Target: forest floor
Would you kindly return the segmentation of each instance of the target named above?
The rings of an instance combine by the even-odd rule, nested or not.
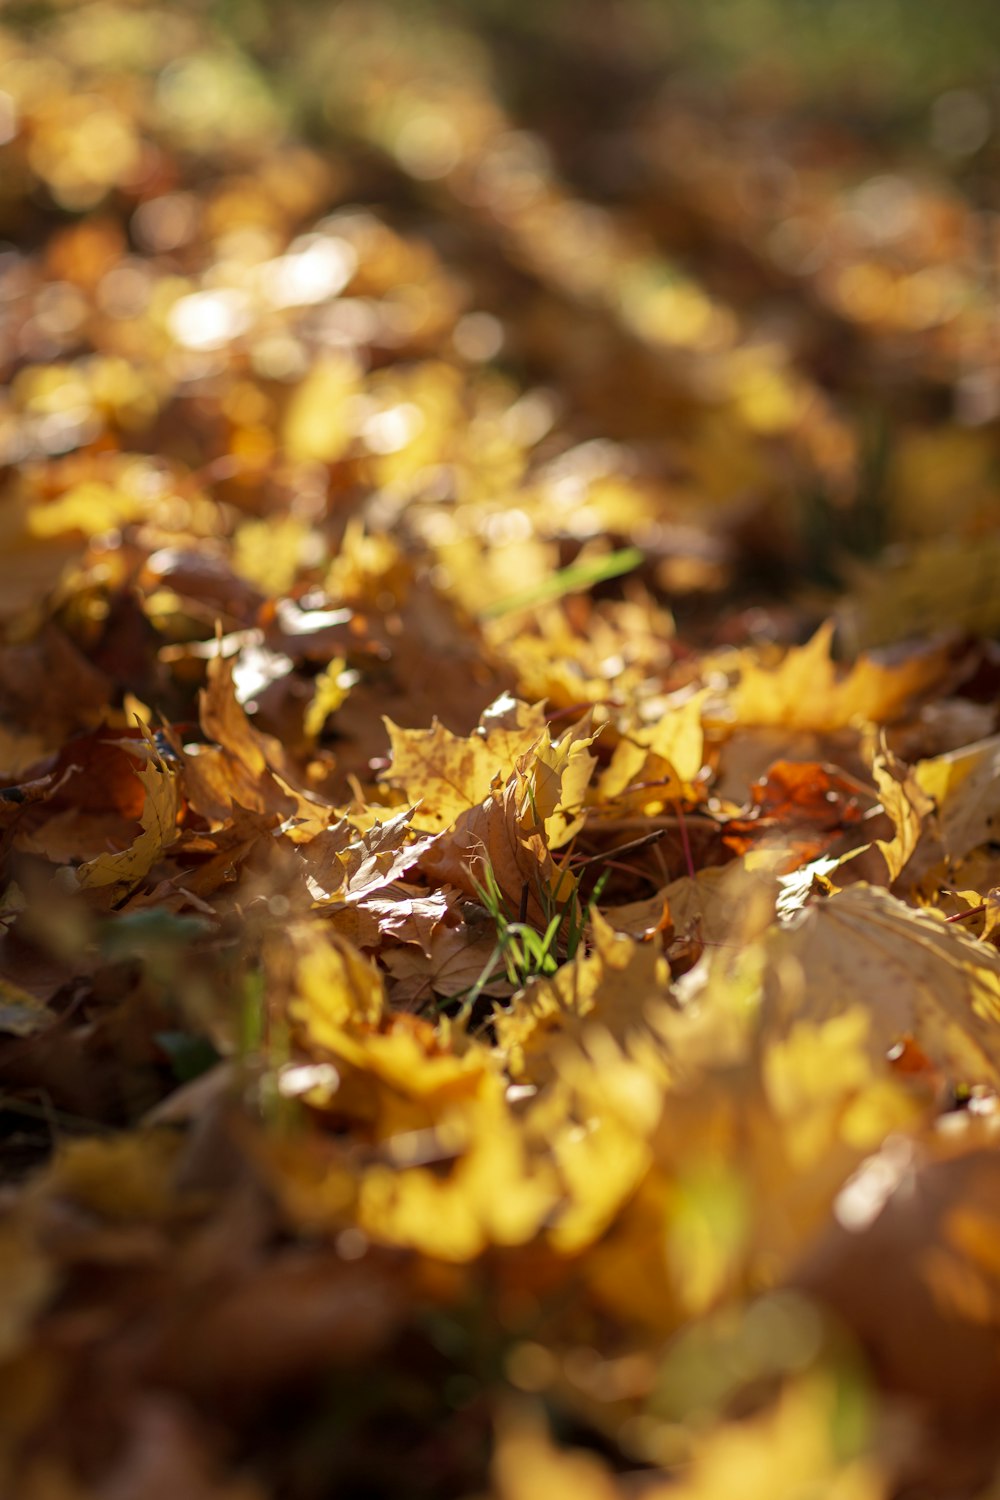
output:
[[[879,6],[830,5],[844,29],[734,58],[641,2],[563,7],[201,4],[9,6],[0,37],[0,1494],[13,1500],[473,1500],[787,1500],[996,1495],[1000,1388],[1000,208],[995,193],[1000,114],[964,33],[854,58]]]

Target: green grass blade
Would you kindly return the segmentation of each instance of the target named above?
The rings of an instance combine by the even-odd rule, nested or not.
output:
[[[572,593],[583,592],[598,584],[632,571],[644,562],[644,554],[638,547],[627,547],[600,558],[572,564],[554,573],[542,582],[507,596],[486,607],[482,612],[484,618],[491,619],[553,601]]]

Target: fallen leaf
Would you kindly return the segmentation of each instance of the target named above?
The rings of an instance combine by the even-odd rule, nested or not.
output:
[[[683,703],[670,710],[654,725],[631,731],[620,739],[614,750],[609,766],[602,773],[598,784],[601,800],[617,802],[632,791],[632,800],[648,812],[656,811],[666,803],[680,799],[698,801],[697,782],[705,759],[705,743],[702,716],[707,689],[688,696]]]
[[[497,1037],[514,1078],[540,1082],[552,1075],[554,1044],[581,1042],[593,1028],[603,1029],[624,1044],[632,1034],[649,1033],[651,1015],[664,1004],[670,974],[659,944],[637,942],[615,931],[596,910],[591,917],[592,949],[563,965],[551,979],[534,980],[515,998],[510,1010],[496,1015]]]
[[[730,699],[736,725],[779,726],[786,730],[828,732],[859,722],[889,723],[899,716],[912,699],[941,679],[946,665],[944,650],[914,650],[896,664],[883,664],[870,656],[861,656],[851,668],[839,669],[830,656],[835,624],[828,620],[803,647],[791,647],[777,668],[765,668],[749,657],[742,666]]]
[[[784,1035],[799,1019],[817,1023],[842,1013],[860,999],[871,1016],[870,1047],[883,1059],[894,1045],[911,1035],[931,1060],[961,1082],[1000,1084],[1000,957],[976,939],[950,925],[936,912],[912,909],[883,890],[860,883],[810,905],[766,938],[768,965],[764,980],[765,1005],[763,1022],[766,1035]]]
[[[419,804],[415,813],[415,826],[437,832],[451,826],[460,814],[486,799],[495,778],[508,779],[518,759],[536,744],[546,724],[541,709],[507,700],[502,703],[502,714],[486,709],[477,730],[467,737],[456,736],[435,720],[430,730],[404,730],[386,720],[393,762],[383,778],[391,785],[400,788],[409,802]]]
[[[146,876],[154,865],[174,842],[177,835],[176,824],[180,801],[177,775],[161,761],[152,761],[145,769],[136,773],[145,790],[145,799],[140,821],[143,830],[127,849],[114,853],[102,854],[77,867],[77,880],[82,888],[113,886],[132,887]]]
[[[884,812],[889,816],[897,832],[891,841],[875,840],[885,860],[889,885],[893,884],[907,865],[918,846],[925,827],[935,807],[934,801],[921,785],[917,774],[900,763],[883,745],[873,753],[872,772]]]
[[[531,806],[531,782],[529,776],[516,770],[504,785],[495,786],[481,804],[460,814],[452,828],[439,835],[421,857],[420,868],[433,880],[449,883],[475,899],[489,883],[489,870],[505,902],[509,919],[514,920],[525,900],[527,920],[544,930],[555,910],[565,910],[575,894],[576,880],[567,868],[558,868],[541,833],[533,831],[537,826]]]

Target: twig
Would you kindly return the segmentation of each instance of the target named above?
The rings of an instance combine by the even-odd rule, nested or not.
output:
[[[966,920],[972,917],[980,915],[986,912],[989,906],[985,902],[977,906],[945,918],[946,923],[950,924]]]
[[[669,828],[657,828],[641,837],[607,851],[584,858],[577,862],[574,869],[579,870],[596,863],[607,862],[614,856],[637,851],[656,843],[666,836]]]
[[[680,801],[676,800],[674,804],[679,824],[682,845],[688,873],[691,879],[695,879],[695,871],[686,823]]]

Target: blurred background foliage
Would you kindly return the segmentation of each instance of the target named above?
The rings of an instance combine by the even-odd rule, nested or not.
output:
[[[429,354],[454,305],[458,366],[500,373],[553,407],[539,457],[579,440],[615,440],[656,496],[641,537],[626,506],[617,528],[659,558],[659,580],[691,600],[737,575],[748,590],[846,589],[840,633],[849,647],[882,642],[926,624],[994,628],[993,615],[955,616],[969,555],[996,531],[1000,378],[1000,159],[1000,16],[989,0],[962,0],[945,8],[893,0],[634,0],[436,3],[204,0],[164,6],[100,1],[8,5],[0,90],[6,116],[0,230],[20,250],[44,238],[49,216],[115,213],[128,227],[128,250],[160,263],[160,311],[193,274],[220,284],[239,256],[205,261],[205,246],[255,225],[277,254],[281,234],[342,205],[362,205],[448,267],[449,290],[428,292],[429,262],[381,267],[399,358]],[[879,556],[903,571],[887,618],[875,618],[868,563]],[[357,328],[375,304],[355,296],[318,345],[361,348]],[[945,535],[955,544],[941,598],[926,599],[924,548]],[[207,216],[194,212],[192,191],[213,199]]]

